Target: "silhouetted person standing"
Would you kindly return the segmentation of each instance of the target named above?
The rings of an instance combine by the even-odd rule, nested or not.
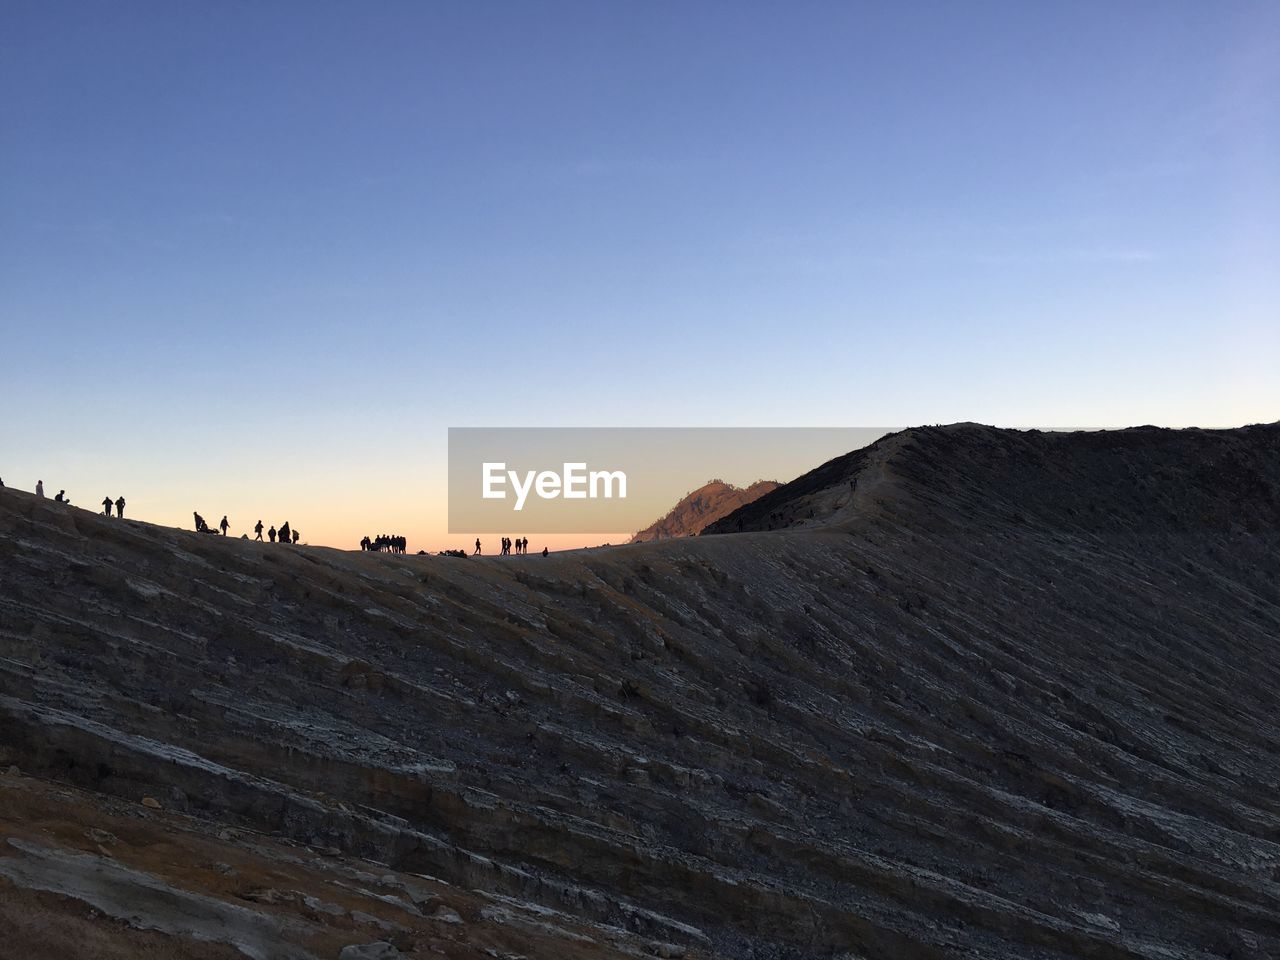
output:
[[[229,523],[227,517],[224,515],[219,525],[222,535],[225,536],[227,535],[227,531],[229,527]]]
[[[481,542],[478,537],[475,542],[475,550],[473,555],[477,555],[481,554]]]
[[[260,519],[255,526],[254,530],[256,535],[255,539],[258,541],[263,541],[263,533],[264,527],[262,522]]]
[[[268,535],[270,542],[274,543],[276,540],[276,530],[274,526],[271,526],[268,531]]]
[[[109,496],[104,498],[102,503],[104,508],[104,515],[110,517],[112,513],[112,502]]]
[[[278,533],[279,541],[282,543],[289,543],[291,539],[290,528],[287,521],[280,526]]]
[[[120,519],[124,517],[124,511],[126,504],[126,500],[122,496],[117,499],[115,506],[117,510],[117,515]]]
[[[299,543],[300,537],[300,533],[295,528],[292,532],[292,541],[295,545]]]
[[[38,480],[36,487],[35,494],[37,497],[42,498],[44,497],[44,493],[43,484],[42,480]]]

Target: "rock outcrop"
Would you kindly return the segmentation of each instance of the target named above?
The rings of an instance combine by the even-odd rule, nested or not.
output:
[[[967,425],[905,431],[822,467],[727,517],[715,528],[745,531],[548,557],[436,558],[273,547],[120,521],[0,489],[0,767],[22,771],[0,778],[0,933],[20,929],[29,909],[85,920],[86,904],[107,917],[132,884],[140,912],[95,935],[168,937],[172,956],[337,956],[341,947],[386,943],[403,954],[780,958],[1256,958],[1280,956],[1280,727],[1280,429],[1026,434]]]
[[[636,543],[696,535],[704,528],[743,506],[778,488],[778,482],[761,480],[740,488],[716,478],[685,496],[664,516],[634,535],[629,542]]]

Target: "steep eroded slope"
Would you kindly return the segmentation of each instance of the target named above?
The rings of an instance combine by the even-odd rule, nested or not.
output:
[[[904,431],[740,510],[746,532],[556,556],[471,559],[400,557],[265,546],[118,521],[0,490],[0,748],[25,770],[117,798],[158,795],[175,810],[416,871],[712,955],[739,957],[1259,957],[1280,954],[1280,735],[1273,698],[1280,672],[1276,503],[1280,430],[1052,435],[956,427]]]

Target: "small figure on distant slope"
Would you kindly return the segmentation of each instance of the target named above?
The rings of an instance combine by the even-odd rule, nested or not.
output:
[[[226,536],[229,526],[228,518],[225,514],[219,525],[219,527],[223,536]]]
[[[38,480],[36,487],[35,494],[37,497],[42,498],[44,497],[43,480]]]
[[[113,504],[111,498],[107,495],[102,502],[104,509],[104,515],[110,517],[112,513],[112,508]]]
[[[122,496],[117,499],[115,506],[117,510],[117,515],[119,518],[123,518],[126,504],[125,498]]]
[[[256,524],[254,528],[256,536],[255,538],[258,542],[263,540],[263,535],[264,525],[260,519]]]

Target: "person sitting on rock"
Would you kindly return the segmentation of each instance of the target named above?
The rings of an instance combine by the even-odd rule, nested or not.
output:
[[[65,490],[60,490],[58,494],[54,497],[55,501],[60,503],[65,502],[70,502],[65,499]]]
[[[544,558],[548,556],[548,548],[544,546],[544,548],[542,552],[542,555]]]

